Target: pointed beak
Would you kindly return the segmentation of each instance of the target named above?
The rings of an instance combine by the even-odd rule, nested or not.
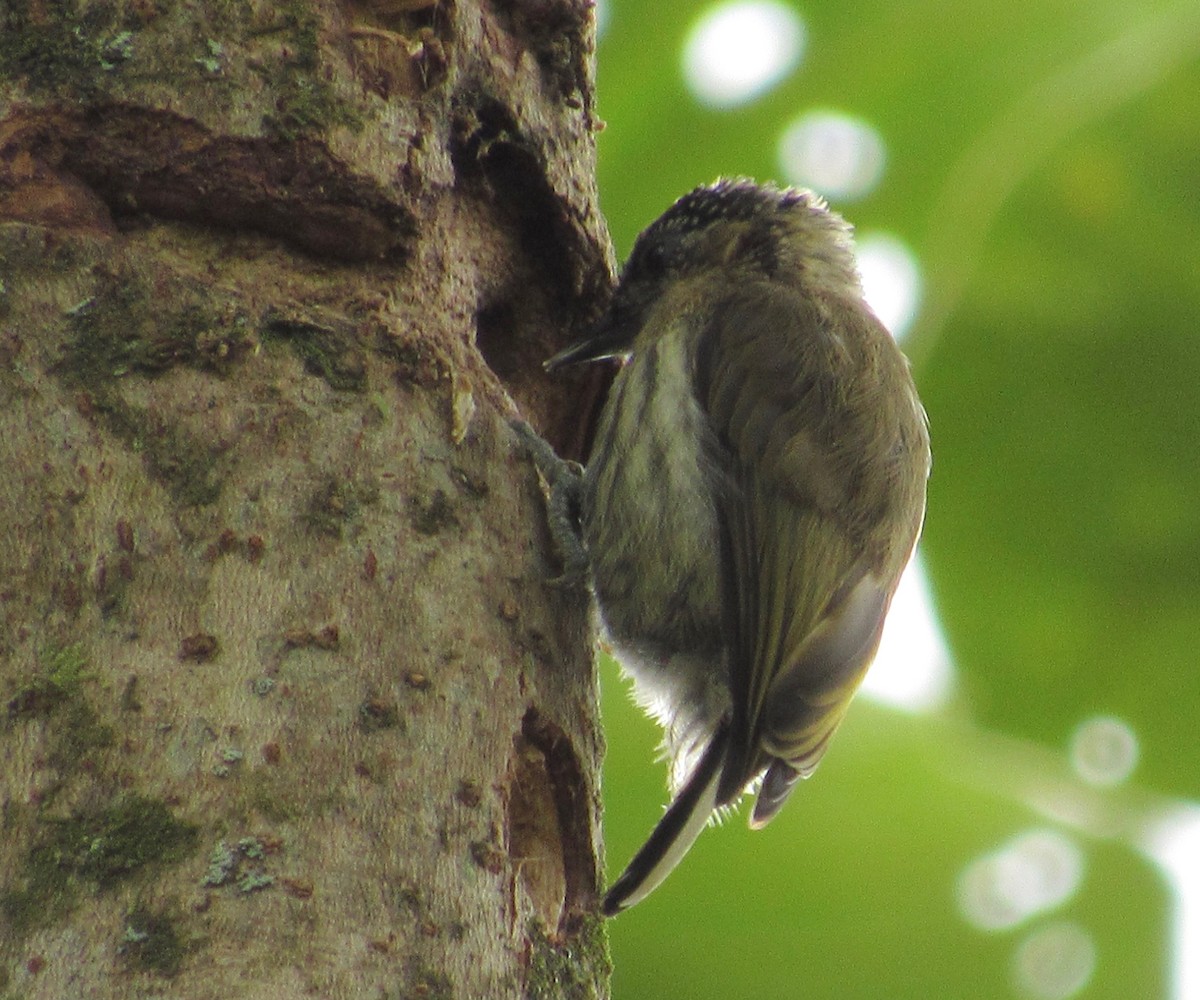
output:
[[[544,362],[543,367],[548,373],[569,365],[596,361],[626,355],[630,352],[635,331],[630,331],[611,305],[599,319],[585,338],[567,347]]]

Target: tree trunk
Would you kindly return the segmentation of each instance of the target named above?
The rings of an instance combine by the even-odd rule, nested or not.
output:
[[[554,573],[538,479],[508,425],[518,402],[564,451],[576,450],[597,385],[549,386],[537,364],[593,314],[611,278],[611,253],[594,191],[590,4],[585,0],[296,0],[275,4],[8,0],[0,5],[0,866],[0,992],[22,997],[587,997],[607,995],[607,961],[595,908],[599,878],[599,730],[585,595],[545,583]]]

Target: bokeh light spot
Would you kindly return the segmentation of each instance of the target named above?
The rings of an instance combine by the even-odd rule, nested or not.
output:
[[[1037,829],[1022,834],[997,850],[973,861],[964,869],[958,883],[958,899],[961,912],[969,923],[984,930],[1001,930],[1013,927],[1034,915],[1060,905],[1077,892],[1082,880],[1084,865],[1082,850],[1064,834],[1048,829]]]
[[[1091,980],[1096,964],[1096,948],[1090,935],[1082,928],[1071,922],[1057,922],[1031,932],[1019,945],[1014,956],[1013,975],[1020,992],[1037,1000],[1065,1000],[1079,993]]]
[[[1171,974],[1173,981],[1170,996],[1175,1000],[1197,1000],[1200,996],[1200,949],[1195,945],[1200,939],[1200,806],[1182,803],[1173,806],[1146,830],[1142,847],[1164,873],[1172,891],[1172,923]]]
[[[688,87],[701,103],[718,108],[733,107],[755,98],[780,81],[798,65],[804,48],[805,30],[799,15],[785,4],[766,0],[739,0],[710,8],[692,27],[683,48],[683,74]]]
[[[916,257],[906,244],[894,236],[882,232],[863,236],[857,242],[857,259],[866,300],[876,314],[898,341],[906,334],[916,316],[921,294],[921,277]]]
[[[1070,743],[1070,757],[1073,768],[1085,782],[1098,787],[1110,787],[1121,783],[1129,777],[1137,763],[1139,748],[1137,737],[1129,725],[1116,717],[1100,716],[1085,721],[1076,728]]]
[[[882,175],[886,158],[884,142],[877,130],[863,120],[835,112],[813,111],[800,116],[784,129],[778,143],[778,160],[782,174],[792,183],[813,188],[828,198],[847,200],[863,197],[875,188]]]

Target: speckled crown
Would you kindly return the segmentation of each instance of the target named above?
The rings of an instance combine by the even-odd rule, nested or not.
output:
[[[794,188],[780,188],[772,184],[759,184],[747,178],[730,178],[697,188],[679,198],[651,228],[656,229],[701,228],[717,221],[739,221],[755,218],[767,211],[781,211],[796,207],[809,207],[824,208],[824,202],[812,192]]]

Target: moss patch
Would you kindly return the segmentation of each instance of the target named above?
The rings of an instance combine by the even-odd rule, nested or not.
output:
[[[307,372],[323,379],[332,388],[339,391],[362,392],[366,386],[365,355],[356,342],[352,331],[271,312],[264,319],[262,332],[263,342],[285,342],[301,360]]]
[[[49,763],[65,775],[76,770],[96,752],[112,746],[115,741],[114,729],[102,721],[91,705],[82,699],[75,699],[70,702],[50,729],[47,757]]]
[[[608,950],[607,934],[601,917],[584,917],[581,927],[563,943],[556,943],[542,933],[539,925],[529,929],[533,945],[525,986],[525,997],[529,1000],[595,1000],[608,995],[607,984],[611,976],[612,968]]]
[[[102,722],[96,712],[81,695],[80,685],[92,675],[87,669],[87,658],[79,644],[64,647],[48,646],[39,655],[43,671],[25,683],[7,703],[7,714],[10,722],[32,719],[44,720],[47,727],[47,758],[49,763],[61,772],[69,773],[77,769],[80,763],[96,751],[112,745],[114,741],[113,729]]]
[[[197,842],[196,826],[176,820],[161,801],[135,794],[93,814],[78,815],[67,820],[51,821],[49,825],[57,828],[52,844],[60,863],[105,889],[149,863],[181,860]]]
[[[77,813],[66,819],[40,818],[38,835],[26,858],[18,884],[0,891],[0,913],[16,933],[23,933],[49,922],[72,906],[80,888],[89,885],[102,892],[153,864],[176,862],[189,855],[196,843],[199,829],[176,819],[161,801],[134,794],[101,809]]]
[[[94,418],[132,450],[143,453],[150,474],[165,485],[179,502],[189,506],[205,505],[218,499],[221,483],[217,470],[218,450],[177,424],[167,423],[144,408],[129,403],[120,392],[120,379],[136,374],[152,378],[181,365],[223,374],[256,346],[246,314],[211,303],[207,291],[183,282],[153,279],[135,272],[121,271],[110,276],[92,296],[73,307],[67,315],[70,336],[58,372],[75,392],[81,411]],[[163,302],[177,304],[164,312]]]
[[[136,35],[118,23],[110,4],[92,4],[79,11],[72,5],[25,5],[8,8],[0,17],[0,75],[23,78],[31,89],[79,95],[86,95],[94,90],[103,74],[113,72],[134,56]],[[32,9],[39,10],[39,16],[32,16]]]
[[[25,717],[46,717],[78,691],[79,684],[91,675],[86,671],[87,659],[80,645],[73,644],[65,647],[51,645],[43,648],[39,655],[42,672],[33,678],[12,697],[7,706],[10,719]]]
[[[72,644],[68,646],[49,645],[43,648],[39,658],[46,672],[48,681],[70,694],[75,692],[80,682],[92,676],[87,669],[88,660],[80,644]]]
[[[169,288],[154,289],[152,282],[137,273],[122,271],[111,278],[93,295],[68,311],[72,335],[63,364],[64,370],[85,386],[135,373],[155,376],[182,364],[222,374],[254,348],[248,315],[238,312],[227,313],[209,301],[206,291],[185,283],[171,282]]]
[[[164,485],[179,502],[186,506],[199,506],[212,503],[220,496],[221,484],[217,469],[218,452],[180,427],[161,424],[146,410],[128,404],[113,391],[100,390],[93,397],[95,409],[109,430],[134,450],[142,453],[150,474]]]
[[[353,106],[338,99],[333,87],[322,77],[319,54],[318,20],[303,3],[286,3],[280,5],[278,32],[289,36],[291,43],[286,49],[287,54],[270,82],[278,94],[275,113],[263,117],[264,131],[279,139],[290,142],[306,136],[321,133],[334,126],[344,126],[358,131],[364,126],[362,116]]]
[[[172,918],[164,911],[153,912],[144,907],[137,907],[127,918],[125,928],[117,949],[131,967],[165,977],[173,977],[179,972],[185,953],[185,948]]]

